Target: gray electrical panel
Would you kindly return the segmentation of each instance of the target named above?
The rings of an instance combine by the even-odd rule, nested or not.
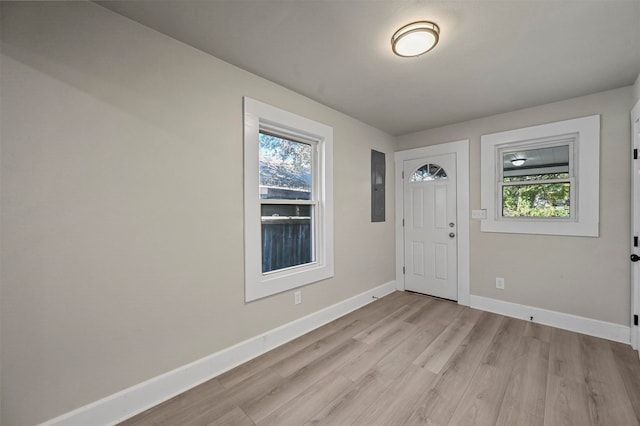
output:
[[[386,172],[385,167],[385,154],[371,149],[371,222],[385,222],[385,176]]]

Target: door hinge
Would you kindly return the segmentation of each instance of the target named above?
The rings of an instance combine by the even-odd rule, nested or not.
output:
[[[638,247],[638,236],[634,236],[633,241],[633,245],[634,247]]]
[[[638,159],[638,149],[634,149],[633,152],[633,157],[634,159]]]
[[[403,270],[403,276],[405,273],[405,267],[403,266],[402,272]]]
[[[404,179],[404,171],[402,171],[401,175],[402,173],[402,179]]]
[[[637,326],[638,326],[638,315],[634,315],[634,325]]]
[[[402,219],[402,224],[403,228],[405,225],[405,221],[406,220]]]

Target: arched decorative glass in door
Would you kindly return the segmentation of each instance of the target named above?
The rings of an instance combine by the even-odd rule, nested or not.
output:
[[[439,180],[447,180],[447,172],[439,165],[434,163],[432,164],[426,164],[417,169],[410,177],[410,182],[414,183],[430,181]]]

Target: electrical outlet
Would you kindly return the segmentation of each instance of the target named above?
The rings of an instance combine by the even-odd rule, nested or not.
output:
[[[301,302],[301,291],[297,291],[295,292],[294,293],[294,303],[296,304],[300,304]]]
[[[496,277],[496,281],[495,284],[497,289],[502,289],[502,291],[505,287],[505,282],[504,278],[500,277]]]

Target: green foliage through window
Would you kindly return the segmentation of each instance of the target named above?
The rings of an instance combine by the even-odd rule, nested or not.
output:
[[[511,176],[505,176],[503,180],[505,182],[516,182],[535,181],[539,181],[557,179],[569,179],[569,174],[565,172],[561,173],[537,174],[533,175]]]
[[[259,137],[259,170],[261,193],[261,199],[271,199],[269,198],[307,200],[311,199],[312,177],[312,148],[310,144],[287,139],[260,132]]]
[[[570,196],[571,186],[569,182],[540,183],[541,179],[536,179],[536,184],[526,184],[506,185],[502,187],[502,213],[503,217],[545,217],[566,218],[570,217]]]

